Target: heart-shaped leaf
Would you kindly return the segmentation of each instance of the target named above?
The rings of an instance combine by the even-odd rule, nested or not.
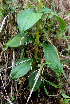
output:
[[[24,10],[23,10],[18,13],[17,19],[18,27],[20,31],[20,33],[24,33],[23,32],[31,27],[41,18],[42,14],[43,13],[36,13],[31,9],[26,9]]]

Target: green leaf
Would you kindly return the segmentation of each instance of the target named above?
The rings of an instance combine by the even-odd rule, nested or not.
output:
[[[44,89],[47,95],[48,95],[48,91],[47,90],[44,85]]]
[[[42,66],[45,67],[43,66],[47,64],[47,66],[51,63],[46,62],[45,64],[44,62]]]
[[[12,47],[16,47],[20,46],[30,40],[31,40],[29,36],[28,37],[26,33],[26,35],[24,34],[20,35],[20,33],[16,34],[16,36],[7,42],[4,49],[2,50],[5,50],[5,48],[9,47],[7,46]]]
[[[15,36],[10,42],[9,47],[16,47],[20,46],[30,40],[30,39],[29,35],[28,37],[26,33],[26,35],[24,34],[21,35],[19,34]]]
[[[6,10],[8,7],[9,6],[5,4],[4,6]]]
[[[50,14],[54,15],[58,16],[58,14],[54,12],[50,9],[46,7],[47,8],[43,8],[39,11],[45,13],[52,13]]]
[[[62,94],[63,98],[69,98],[70,99],[69,95],[68,97],[63,91]]]
[[[15,99],[12,95],[11,100],[11,101],[15,101],[13,100]]]
[[[68,82],[68,80],[65,74],[63,69],[62,68],[62,73],[66,79]]]
[[[1,53],[3,53],[8,47],[9,46],[4,46],[4,48]]]
[[[66,25],[65,21],[61,18],[57,16],[56,17],[60,26],[60,29],[64,30]]]
[[[45,80],[45,81],[51,85],[56,88],[59,88],[58,85],[55,84],[49,81]]]
[[[12,9],[14,11],[17,9],[13,6]]]
[[[38,64],[40,68],[44,67],[47,63],[47,67],[49,63],[47,62],[45,63],[42,64],[44,65]]]
[[[14,67],[12,71],[12,77],[13,79],[22,77],[23,76],[26,74],[28,74],[26,73],[30,70],[31,66],[30,63],[32,63],[32,59],[30,59],[30,60],[23,63],[18,64],[20,65],[14,66]]]
[[[62,97],[60,101],[64,104],[69,104],[70,99],[64,99],[63,101]]]
[[[53,12],[51,9],[47,8],[43,8],[43,10],[42,8],[40,12],[47,13],[49,13],[56,16],[57,19],[60,26],[60,29],[64,30],[64,29],[66,25],[65,21],[61,18],[59,17],[57,13]]]
[[[18,27],[21,33],[23,33],[23,32],[31,27],[41,18],[42,14],[43,13],[36,13],[31,9],[27,9],[20,11],[18,14],[17,19]]]
[[[59,60],[56,52],[53,46],[49,44],[44,43],[43,46],[43,50],[46,62],[51,63],[47,66],[49,67],[54,71],[56,72],[58,76],[60,75],[61,71],[63,68],[62,64],[60,62],[60,66],[59,64]],[[59,69],[60,67],[60,71],[59,73]]]
[[[21,63],[25,62],[30,59],[27,58],[21,58],[14,64],[17,65]]]
[[[36,74],[39,72],[35,72],[31,74],[29,78],[29,83],[30,89],[32,89],[35,82],[35,80],[34,80],[36,76]],[[41,83],[41,75],[39,78],[33,91],[36,91],[39,87]]]
[[[24,51],[24,47],[21,52],[20,58],[22,58]]]

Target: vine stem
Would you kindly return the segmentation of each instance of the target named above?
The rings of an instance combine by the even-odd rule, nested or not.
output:
[[[39,32],[40,20],[38,20],[37,25],[36,37],[36,41],[35,50],[35,54],[34,58],[37,59],[38,48],[39,44]],[[39,11],[40,11],[42,4],[42,0],[40,0],[39,3]]]

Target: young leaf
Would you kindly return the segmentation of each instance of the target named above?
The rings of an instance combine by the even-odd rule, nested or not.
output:
[[[54,71],[56,72],[58,76],[60,75],[61,71],[63,68],[62,64],[60,62],[60,66],[59,64],[59,60],[56,52],[53,46],[49,44],[44,43],[43,46],[43,50],[46,62],[50,63],[48,66]],[[60,71],[59,73],[59,69],[60,67]]]
[[[47,62],[45,63],[42,64],[44,65],[38,64],[40,68],[44,67],[47,63],[47,67],[49,63]]]
[[[48,95],[48,91],[47,90],[44,85],[44,89],[47,95]]]
[[[35,80],[36,74],[39,72],[35,72],[31,74],[29,78],[29,83],[30,89],[32,89],[35,81],[34,78]],[[41,75],[38,80],[34,89],[35,92],[39,87],[41,83]]]
[[[20,59],[22,58],[24,51],[24,47],[21,52]]]
[[[15,99],[12,95],[11,100],[11,101],[15,101],[13,100]]]
[[[13,79],[22,77],[23,76],[26,74],[27,74],[27,73],[30,69],[31,65],[29,64],[32,63],[32,59],[30,59],[30,60],[23,63],[21,63],[16,66],[14,66],[14,68],[12,70],[12,77]]]
[[[67,98],[70,99],[69,95],[68,97],[63,91],[62,94],[63,98]]]
[[[31,9],[25,9],[27,10],[23,10],[18,13],[17,19],[18,27],[20,31],[20,33],[24,33],[23,32],[31,27],[41,18],[42,14],[43,13],[36,13]]]
[[[59,17],[57,13],[53,12],[51,9],[47,8],[44,8],[40,10],[40,12],[47,13],[49,13],[56,16],[57,19],[60,26],[60,29],[64,30],[64,29],[66,25],[65,21],[61,18]]]
[[[54,15],[58,16],[58,14],[54,12],[50,9],[46,7],[47,8],[42,8],[40,11],[40,12],[45,13],[52,13],[50,14]]]
[[[69,104],[70,99],[64,99],[64,101],[62,97],[61,100],[60,100],[62,104]]]

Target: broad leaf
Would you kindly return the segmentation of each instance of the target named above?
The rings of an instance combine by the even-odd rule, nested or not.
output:
[[[31,27],[41,18],[42,14],[43,13],[36,13],[31,9],[26,9],[24,10],[23,10],[18,13],[17,19],[18,27],[20,31],[20,33],[24,33],[23,32]]]
[[[16,47],[20,46],[30,40],[30,38],[31,37],[27,36],[27,33],[26,35],[24,34],[20,35],[20,33],[19,33],[17,34],[16,35],[16,36],[7,42],[5,46],[8,47],[8,46],[11,47]]]
[[[10,42],[9,48],[10,47],[16,47],[20,46],[30,40],[30,39],[29,35],[28,37],[26,33],[26,35],[24,34],[21,35],[19,34],[15,36]]]
[[[31,66],[30,63],[32,63],[32,59],[30,59],[30,60],[23,63],[21,63],[16,66],[15,65],[12,71],[12,77],[13,79],[22,77],[23,76],[26,74],[28,74],[26,73],[30,70]]]
[[[64,30],[64,29],[66,25],[65,21],[61,18],[59,17],[57,13],[53,12],[51,9],[47,8],[44,8],[40,10],[40,12],[47,13],[49,13],[56,16],[57,19],[60,26],[60,29]]]
[[[44,42],[43,47],[43,49],[46,62],[50,63],[48,66],[54,71],[56,72],[58,76],[60,75],[61,71],[62,69],[63,71],[63,67],[60,62],[60,66],[59,64],[59,60],[56,52],[53,46],[49,44],[45,44]],[[60,71],[59,73],[59,69],[60,67]]]
[[[29,83],[30,89],[32,89],[35,82],[35,80],[36,74],[39,72],[36,72],[32,73],[29,79]],[[41,83],[41,75],[39,78],[33,91],[36,91],[39,87]]]
[[[21,63],[23,63],[29,60],[28,58],[21,58],[14,64],[17,65]]]

